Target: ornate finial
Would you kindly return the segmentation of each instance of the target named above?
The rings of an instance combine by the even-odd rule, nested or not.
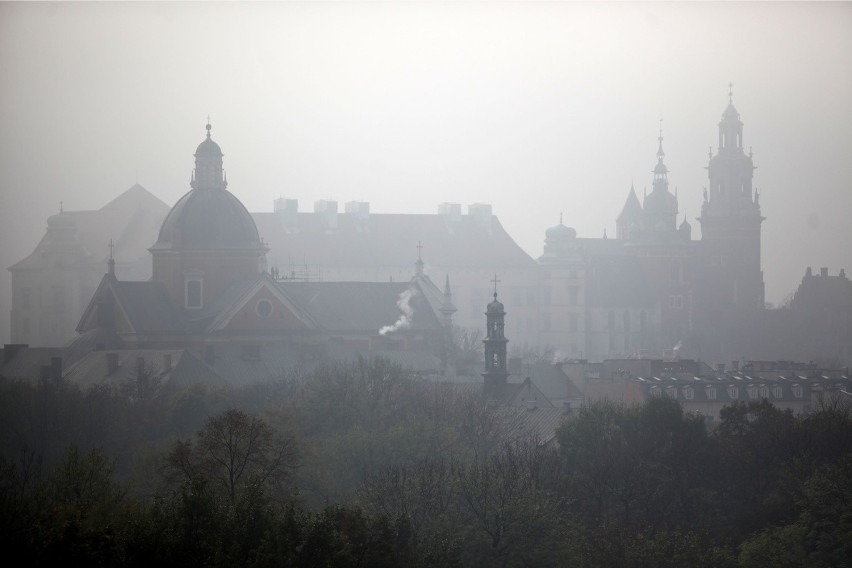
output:
[[[661,142],[663,138],[662,133],[662,128],[663,118],[661,114],[659,121],[660,122],[659,135],[659,141]]]
[[[211,132],[212,127],[210,123],[210,118],[209,113],[207,117],[207,122],[206,127],[205,127],[207,131],[207,135],[206,135],[208,139],[211,137],[210,130]]]
[[[732,89],[733,85],[732,82],[729,82],[729,104],[732,104]]]
[[[496,301],[497,295],[497,283],[502,282],[497,278],[497,274],[495,273],[494,277],[491,281],[494,285],[494,291],[493,295]]]
[[[421,241],[418,241],[417,247],[416,247],[418,250],[418,260],[422,260],[421,252],[423,247]]]

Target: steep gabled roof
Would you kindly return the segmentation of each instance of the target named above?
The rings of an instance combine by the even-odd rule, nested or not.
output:
[[[96,310],[105,302],[112,302],[115,313],[121,314],[134,333],[142,334],[167,332],[178,333],[185,331],[186,326],[178,311],[173,305],[163,284],[159,282],[139,282],[117,281],[114,276],[107,274],[103,278],[83,314],[77,327],[78,333],[83,333],[100,326]]]

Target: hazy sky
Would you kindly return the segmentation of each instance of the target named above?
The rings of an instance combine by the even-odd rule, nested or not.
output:
[[[305,212],[318,200],[369,201],[372,212],[435,213],[440,202],[488,203],[517,242],[534,258],[542,254],[544,231],[563,217],[582,237],[615,236],[615,220],[633,182],[639,195],[651,183],[661,115],[670,183],[697,235],[709,147],[717,145],[717,125],[728,100],[728,82],[744,125],[744,144],[753,148],[763,213],[763,263],[768,301],[778,302],[795,289],[806,267],[852,268],[852,3],[696,2],[639,3],[485,2],[250,3],[0,2],[0,304],[0,327],[8,341],[9,266],[33,250],[61,199],[69,210],[99,208],[137,181],[170,205],[189,189],[195,147],[203,138],[207,114],[211,116],[214,139],[222,146],[230,189],[252,211],[270,211],[275,197],[296,198]]]

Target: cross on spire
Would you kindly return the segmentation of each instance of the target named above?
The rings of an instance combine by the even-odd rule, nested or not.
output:
[[[64,212],[63,205],[63,201],[60,201],[60,213]]]
[[[416,247],[418,250],[418,260],[420,260],[422,259],[421,254],[423,246],[422,245],[421,241],[418,241],[418,243]]]
[[[113,239],[110,239],[109,244],[107,245],[110,250],[110,254],[109,257],[111,261],[113,259],[113,255],[114,247]]]
[[[729,82],[729,104],[732,104],[732,89],[733,85],[732,82]]]
[[[494,277],[491,281],[494,285],[494,297],[496,300],[497,294],[497,284],[502,281],[497,278],[497,274],[495,273]]]

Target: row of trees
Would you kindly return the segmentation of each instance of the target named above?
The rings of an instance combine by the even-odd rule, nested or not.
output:
[[[719,427],[709,432],[701,419],[685,414],[676,402],[663,397],[633,408],[603,402],[588,406],[562,424],[555,444],[543,445],[524,426],[524,413],[483,407],[475,391],[421,381],[390,362],[380,359],[327,367],[313,374],[231,391],[210,391],[200,386],[177,392],[98,388],[83,391],[60,381],[29,385],[0,380],[0,516],[7,549],[24,553],[34,564],[136,565],[521,566],[843,566],[852,553],[852,412],[842,399],[823,400],[809,415],[793,415],[764,402],[727,406]]]

